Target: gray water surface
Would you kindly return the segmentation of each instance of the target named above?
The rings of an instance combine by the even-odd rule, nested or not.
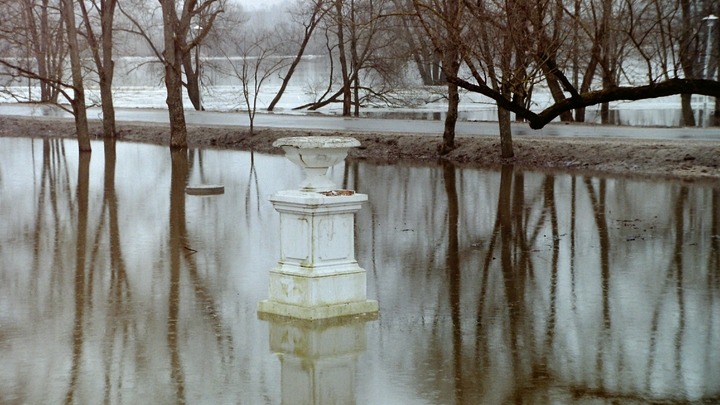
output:
[[[332,168],[330,176],[341,186],[369,194],[369,201],[356,216],[356,258],[368,274],[368,298],[380,301],[378,318],[359,317],[328,322],[290,322],[284,319],[257,319],[256,304],[267,297],[268,271],[278,261],[278,216],[265,197],[300,183],[301,171],[282,157],[231,151],[201,150],[171,154],[166,147],[125,143],[94,143],[92,156],[79,154],[73,140],[0,138],[0,403],[257,404],[611,404],[720,402],[720,188],[671,183],[513,171],[509,166],[497,171],[437,166],[377,166],[355,161]],[[204,197],[185,194],[186,184],[224,184],[225,194]]]

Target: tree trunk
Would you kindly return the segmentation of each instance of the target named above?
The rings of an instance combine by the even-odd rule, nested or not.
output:
[[[684,77],[690,79],[695,78],[695,74],[693,66],[695,54],[695,48],[693,45],[693,34],[694,28],[691,19],[691,9],[689,0],[680,0],[682,25],[681,41],[679,55]],[[684,121],[684,125],[694,127],[696,123],[692,109],[691,100],[691,94],[681,94],[681,100],[682,116]]]
[[[355,5],[354,0],[351,0],[351,11],[350,31],[351,39],[350,37],[351,54],[352,80],[354,97],[353,107],[354,105],[354,110],[353,114],[355,117],[359,117],[360,102],[359,93],[359,69],[360,63],[358,53],[358,46],[356,25],[355,16]]]
[[[692,94],[681,94],[681,101],[682,121],[683,119],[682,125],[685,126],[692,127],[696,126],[696,123],[693,110],[692,109]]]
[[[511,125],[510,111],[498,106],[498,118],[500,135],[501,145],[501,158],[510,158],[514,156],[513,147]]]
[[[335,1],[337,16],[337,27],[338,47],[342,78],[343,82],[343,116],[350,116],[351,112],[351,100],[352,96],[351,91],[351,79],[348,72],[348,65],[345,52],[343,15],[342,10],[343,0],[337,0]]]
[[[605,125],[609,124],[609,103],[604,101],[601,105],[600,113],[601,119],[601,124],[605,124]],[[606,70],[604,70],[602,78],[603,90],[609,89],[610,85],[610,79]]]
[[[598,39],[601,44],[602,57],[600,58],[602,70],[602,89],[605,90],[609,89],[613,79],[613,73],[610,68],[611,60],[611,48],[612,38],[610,32],[610,22],[612,18],[612,10],[613,0],[603,0],[602,5],[601,34]],[[601,124],[609,124],[609,104],[606,102],[601,104]]]
[[[40,77],[47,78],[58,79],[53,68],[53,51],[59,52],[65,42],[62,37],[63,31],[63,20],[60,21],[57,28],[56,38],[52,38],[52,34],[48,14],[49,4],[48,0],[43,0],[40,6],[39,17],[39,31],[36,27],[36,11],[34,10],[35,4],[29,1],[25,2],[25,8],[27,23],[33,34],[33,55],[38,67],[38,73]],[[39,101],[55,103],[58,101],[58,92],[56,87],[45,81],[40,80],[41,100]],[[54,43],[58,49],[54,49],[52,45]]]
[[[446,76],[443,69],[442,64],[442,59],[439,53],[435,52],[433,57],[432,68],[432,80],[434,85],[440,85],[446,81]]]
[[[182,61],[182,57],[178,42],[176,38],[175,28],[178,24],[178,19],[176,13],[174,0],[161,0],[163,19],[164,43],[163,60],[165,71],[165,82],[167,94],[166,103],[168,107],[171,134],[170,145],[171,148],[187,148],[187,132],[182,97],[182,75],[181,71]]]
[[[250,136],[254,136],[254,120],[256,111],[256,107],[252,107],[254,108],[248,110],[249,124],[249,132]]]
[[[110,78],[107,77],[109,72],[106,72],[100,77],[100,87],[101,105],[103,116],[103,131],[104,137],[111,138],[116,137],[116,125],[113,96],[112,93],[112,73],[109,73]],[[112,70],[113,66],[108,69]]]
[[[444,127],[443,138],[440,150],[440,154],[446,154],[455,149],[455,145],[454,141],[455,135],[455,128],[458,116],[459,94],[457,85],[448,82],[448,108]]]
[[[23,28],[22,38],[25,48],[24,55],[26,59],[22,68],[34,73],[40,89],[40,102],[57,104],[60,95],[61,86],[58,84],[63,82],[63,75],[67,66],[66,56],[68,56],[66,23],[63,15],[65,6],[62,0],[14,0],[5,4],[12,4],[19,3],[21,14],[17,17],[6,16],[6,18],[18,18],[22,21],[17,21]],[[28,100],[32,101],[31,81],[28,77]],[[11,36],[19,36],[10,32],[5,33]],[[34,69],[31,60],[37,65]],[[57,18],[59,11],[61,18]]]
[[[69,51],[71,62],[71,66],[74,98],[70,101],[72,106],[75,119],[79,150],[82,152],[91,151],[88,126],[87,117],[82,70],[79,47],[77,37],[77,31],[75,23],[74,5],[72,0],[63,0],[63,5],[64,17],[66,24]]]
[[[181,73],[171,63],[165,62],[165,78],[167,94],[166,103],[168,107],[171,133],[170,148],[187,148],[187,133],[182,96],[182,90]]]
[[[591,60],[586,69],[580,89],[580,94],[584,93],[589,91],[594,77],[598,62],[597,56],[597,46],[593,45]],[[575,109],[575,122],[585,122],[585,115],[586,111],[585,107]]]
[[[115,7],[118,0],[106,0],[102,2],[102,22],[101,20],[102,28],[101,35],[103,55],[102,66],[98,66],[100,75],[100,87],[103,116],[103,132],[105,137],[115,138],[116,134],[116,125],[112,87],[114,76],[114,62],[112,58],[113,52],[113,26]]]
[[[291,79],[298,65],[301,61],[302,57],[315,29],[325,13],[321,13],[323,4],[323,0],[319,0],[316,4],[314,11],[310,19],[309,25],[306,27],[304,36],[297,54],[284,77],[280,89],[267,108],[268,111],[273,111],[275,106],[279,102]]]
[[[192,56],[190,52],[185,53],[182,63],[186,79],[185,87],[187,88],[188,97],[196,111],[200,111],[204,109],[201,103],[200,91],[201,91],[199,82],[200,72],[199,52],[196,46],[195,51],[195,66],[193,66]]]
[[[681,115],[682,121],[681,125],[689,127],[693,127],[697,125],[692,107],[692,94],[681,94]]]
[[[601,104],[600,112],[601,124],[605,125],[609,124],[609,103],[605,102]]]
[[[580,9],[581,4],[580,0],[574,0],[574,8],[572,30],[573,34],[572,45],[572,62],[573,66],[572,70],[573,82],[573,86],[577,89],[579,85],[579,58],[580,56],[579,45]]]
[[[95,34],[89,13],[84,1],[79,2],[81,13],[83,19],[85,32],[83,34],[87,41],[93,57],[98,74],[101,99],[101,105],[103,113],[103,129],[104,137],[112,139],[115,135],[115,117],[112,92],[112,85],[114,74],[114,62],[112,58],[113,50],[113,27],[114,13],[117,0],[101,0],[99,6],[98,12],[100,15],[100,27],[101,31],[99,39]]]
[[[553,73],[548,70],[545,64],[542,64],[547,83],[552,95],[555,102],[556,103],[563,101],[566,98],[560,85],[558,80]],[[569,110],[560,114],[561,121],[566,122],[573,122],[573,115]]]
[[[459,46],[455,41],[458,39],[454,37],[458,30],[458,20],[460,0],[448,0],[446,5],[445,16],[445,23],[449,38],[445,46],[443,57],[443,72],[446,77],[457,77],[460,66],[460,55]],[[446,154],[455,148],[454,137],[455,139],[455,128],[458,116],[459,95],[458,87],[455,83],[448,82],[448,109],[445,121],[442,143],[440,149],[440,154]]]

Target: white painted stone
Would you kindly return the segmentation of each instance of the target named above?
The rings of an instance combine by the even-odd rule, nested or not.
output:
[[[270,286],[269,290],[270,298],[275,302],[307,307],[315,307],[364,301],[366,297],[366,275],[364,270],[356,265],[356,272],[321,276],[301,276],[283,273],[274,270],[270,272]]]
[[[317,320],[361,314],[378,313],[378,305],[377,301],[371,300],[343,303],[331,305],[314,307],[309,307],[286,304],[270,300],[265,300],[258,303],[258,313],[262,313],[279,315],[294,318],[308,320]]]
[[[354,255],[354,216],[368,196],[347,190],[306,191],[323,188],[326,183],[311,175],[305,182],[302,190],[281,191],[269,198],[280,215],[280,259],[277,266],[270,271],[269,299],[259,303],[259,312],[305,319],[320,319],[378,311],[377,301],[367,300],[366,287],[366,271],[359,266]],[[313,137],[287,138],[276,141],[274,145],[290,148],[289,157],[307,169],[308,165],[335,164],[345,158],[349,146],[358,146],[359,142],[351,138]],[[314,145],[316,151],[345,149],[342,155],[310,153]]]
[[[302,137],[280,138],[274,142],[273,146],[282,148],[285,152],[285,156],[291,161],[305,170],[306,177],[300,185],[300,189],[304,191],[327,191],[335,189],[335,184],[325,176],[328,169],[344,160],[350,147],[360,146],[360,142],[353,138],[347,137],[308,136]]]
[[[269,198],[280,215],[280,260],[276,272],[309,276],[317,276],[359,271],[354,255],[354,213],[361,208],[361,203],[368,200],[366,194],[355,194],[347,196],[327,196],[317,193],[294,191],[282,191]]]

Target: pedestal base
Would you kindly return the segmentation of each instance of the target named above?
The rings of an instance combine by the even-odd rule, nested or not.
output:
[[[324,319],[352,315],[371,313],[377,313],[378,309],[378,302],[373,300],[344,303],[313,307],[306,307],[282,303],[268,300],[265,300],[258,303],[258,312],[308,320]]]

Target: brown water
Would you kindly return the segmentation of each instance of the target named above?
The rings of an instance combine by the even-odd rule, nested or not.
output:
[[[720,402],[720,189],[669,183],[514,172],[509,166],[498,171],[436,167],[383,166],[355,163],[334,168],[330,174],[338,183],[369,195],[369,203],[357,214],[356,257],[368,273],[368,297],[380,301],[379,317],[316,323],[257,318],[256,303],[267,298],[268,271],[278,258],[278,217],[265,196],[300,183],[301,172],[283,157],[210,150],[171,154],[166,147],[132,144],[95,144],[92,157],[79,156],[72,140],[0,139],[0,403],[55,404],[63,403],[344,404],[592,404]],[[185,184],[223,183],[226,193],[214,196],[186,195]]]

